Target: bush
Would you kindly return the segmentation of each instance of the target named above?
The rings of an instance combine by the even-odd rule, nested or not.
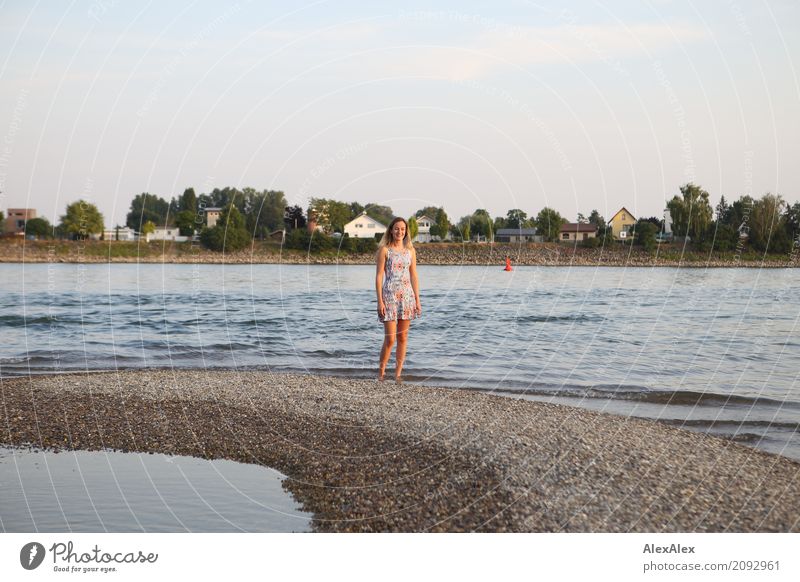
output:
[[[586,239],[581,242],[581,246],[587,248],[596,248],[600,246],[601,242],[600,238],[595,237],[591,237]]]
[[[251,237],[245,226],[244,220],[236,207],[230,204],[221,214],[216,226],[210,229],[208,228],[203,229],[200,236],[201,243],[209,249],[220,252],[233,252],[242,249],[251,244]]]

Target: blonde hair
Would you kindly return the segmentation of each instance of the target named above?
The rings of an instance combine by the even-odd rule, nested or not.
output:
[[[402,222],[405,224],[406,230],[403,242],[404,248],[409,249],[413,247],[410,236],[410,230],[407,221],[401,217],[395,217],[390,223],[379,243],[378,251],[380,252],[381,248],[388,246],[392,242],[393,238],[392,231],[394,227],[398,222]]]

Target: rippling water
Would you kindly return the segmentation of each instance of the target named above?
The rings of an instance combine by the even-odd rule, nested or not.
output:
[[[518,267],[510,274],[498,267],[424,266],[420,268],[423,318],[412,323],[405,373],[410,381],[473,388],[661,420],[688,429],[714,433],[800,460],[800,338],[798,332],[800,274],[796,270],[551,267]],[[146,367],[211,368],[252,368],[374,377],[382,334],[375,311],[373,266],[235,265],[37,265],[0,264],[0,328],[3,334],[0,375],[10,376],[63,371]]]

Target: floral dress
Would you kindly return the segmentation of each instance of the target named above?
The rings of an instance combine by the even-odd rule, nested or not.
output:
[[[384,275],[382,287],[382,297],[385,308],[385,318],[378,320],[383,322],[390,321],[415,319],[418,315],[416,308],[416,298],[411,284],[409,268],[412,260],[410,249],[397,250],[387,246],[387,253],[384,270]]]

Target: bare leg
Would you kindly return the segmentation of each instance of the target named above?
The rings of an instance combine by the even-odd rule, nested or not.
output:
[[[397,331],[397,322],[393,321],[384,322],[385,333],[384,339],[380,355],[379,368],[379,379],[383,380],[385,373],[385,369],[387,365],[395,339]]]
[[[397,381],[400,381],[401,375],[406,353],[408,333],[410,325],[410,320],[399,320],[397,323],[397,338],[396,361],[396,370],[395,377]]]

